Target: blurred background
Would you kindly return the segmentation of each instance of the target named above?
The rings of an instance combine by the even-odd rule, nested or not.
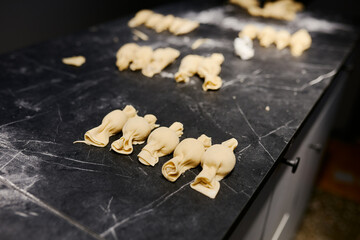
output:
[[[360,239],[360,91],[360,69],[356,66],[360,66],[360,48],[358,43],[355,51],[353,64],[350,66],[351,74],[346,87],[345,94],[341,100],[339,112],[329,139],[327,149],[323,157],[323,165],[319,174],[318,182],[301,227],[295,239]],[[0,54],[9,52],[84,29],[88,27],[128,15],[133,15],[137,10],[145,8],[152,8],[158,5],[174,2],[174,0],[156,0],[148,1],[134,0],[130,1],[114,0],[101,1],[97,0],[55,0],[51,1],[41,0],[1,0],[0,5]],[[308,0],[304,2],[307,8],[339,21],[343,21],[360,27],[360,9],[356,1],[348,0]],[[193,4],[197,4],[197,0],[192,0]],[[217,0],[221,3],[225,1]]]

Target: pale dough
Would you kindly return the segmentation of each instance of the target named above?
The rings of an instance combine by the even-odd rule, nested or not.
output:
[[[201,78],[204,78],[204,82],[202,86],[203,90],[206,91],[210,89],[212,90],[216,90],[220,88],[222,84],[222,80],[218,75],[221,70],[221,65],[224,60],[224,56],[219,53],[215,53],[208,57],[204,57],[196,55],[189,55],[183,58],[180,65],[178,72],[175,74],[175,78],[176,82],[188,82],[190,77],[197,73]]]
[[[277,49],[281,50],[287,47],[290,43],[291,34],[287,31],[285,30],[281,30],[277,32],[275,39],[275,44],[277,48]]]
[[[238,143],[236,139],[233,138],[226,141],[221,144],[216,144],[208,148],[202,156],[201,161],[202,170],[190,186],[195,190],[211,198],[215,198],[220,188],[220,184],[219,181],[223,179],[226,175],[232,171],[234,167],[236,162],[236,158],[233,152],[233,150],[237,147]]]
[[[187,19],[176,17],[172,15],[167,15],[165,16],[161,14],[156,13],[150,10],[141,10],[136,14],[134,18],[129,21],[128,26],[131,27],[136,27],[143,24],[147,27],[153,29],[157,32],[161,32],[165,30],[168,30],[175,35],[181,35],[189,33],[195,29],[199,26],[198,22]]]
[[[154,29],[155,29],[155,31],[159,33],[160,32],[167,30],[171,25],[173,22],[175,18],[173,15],[167,15],[165,16],[164,16],[161,22],[157,23],[157,24]]]
[[[124,45],[117,51],[116,56],[117,58],[116,65],[120,71],[122,71],[128,68],[130,63],[134,60],[136,52],[138,51],[139,47],[137,44],[133,43],[128,43]]]
[[[136,29],[133,29],[132,31],[134,35],[144,41],[147,41],[149,38],[146,34]]]
[[[224,56],[222,54],[218,53],[214,53],[209,57],[200,62],[198,70],[198,75],[202,78],[204,78],[204,82],[202,86],[203,90],[206,91],[210,89],[211,90],[215,90],[219,89],[222,85],[222,79],[218,76],[221,71],[221,64],[222,64],[224,60]]]
[[[173,152],[176,147],[179,143],[179,137],[181,137],[183,133],[183,124],[179,122],[175,122],[169,127],[160,127],[156,129],[149,135],[146,146],[144,147],[138,155],[138,158],[141,163],[145,165],[149,165],[154,166],[158,162],[160,157],[167,155]]]
[[[185,83],[189,82],[190,77],[196,74],[200,63],[203,59],[203,57],[198,55],[187,55],[182,59],[178,72],[175,74],[175,78],[176,82],[185,82]]]
[[[302,53],[306,50],[310,48],[312,41],[311,37],[307,30],[303,29],[301,29],[295,33],[291,36],[290,42],[291,54],[296,57],[302,55]]]
[[[62,62],[65,64],[79,67],[83,65],[84,64],[86,60],[85,57],[81,56],[74,56],[72,57],[64,58],[63,57]]]
[[[296,12],[303,10],[303,5],[300,3],[293,0],[281,0],[273,2],[266,2],[263,8],[260,7],[258,1],[254,0],[230,0],[230,2],[246,9],[250,15],[254,16],[258,16],[266,18],[273,18],[283,20],[292,21],[296,16]]]
[[[128,23],[128,26],[132,28],[135,27],[139,26],[145,23],[149,17],[153,14],[153,11],[145,9],[144,10],[140,10],[140,11],[136,13],[135,17],[131,19]]]
[[[174,61],[175,61],[175,59],[179,57],[180,53],[178,50],[171,48],[159,48],[154,51],[152,57],[151,61],[148,65],[143,68],[142,69],[142,74],[148,77],[152,77],[154,75],[159,73],[166,67]]]
[[[239,34],[238,33],[239,38],[243,38],[245,36],[249,37],[252,41],[253,40],[256,38],[259,31],[258,27],[255,26],[251,24],[249,24],[245,26]]]
[[[120,71],[127,69],[130,64],[130,69],[134,71],[138,70],[142,70],[142,74],[148,77],[151,77],[156,74],[160,73],[163,69],[174,61],[181,54],[178,50],[171,48],[159,48],[153,51],[151,47],[147,46],[139,46],[134,43],[129,43],[122,46],[118,51],[116,55],[117,59],[116,64]]]
[[[149,17],[144,24],[146,27],[150,28],[155,29],[157,25],[158,24],[163,20],[164,16],[162,14],[154,13],[153,14],[149,16]]]
[[[131,154],[133,151],[133,144],[143,144],[150,133],[154,129],[160,125],[155,124],[157,119],[153,114],[148,114],[143,117],[137,116],[130,118],[125,124],[122,130],[123,136],[119,139],[115,141],[111,144],[111,149],[118,153],[125,154]]]
[[[110,137],[116,134],[121,131],[123,127],[129,118],[136,116],[136,110],[132,105],[128,105],[122,110],[115,110],[107,114],[103,119],[101,125],[90,130],[85,133],[84,137],[84,141],[76,141],[73,143],[84,143],[89,145],[93,145],[99,147],[105,147],[108,143]]]
[[[176,181],[180,175],[189,169],[194,168],[200,164],[202,155],[204,154],[205,150],[211,146],[211,138],[210,138],[203,134],[197,139],[191,138],[187,138],[181,141],[177,146],[174,151],[173,158],[168,161],[163,165],[162,169],[162,173],[164,177],[168,180],[172,182]]]
[[[234,42],[234,46],[235,52],[241,59],[246,60],[250,59],[254,56],[254,52],[253,43],[251,39],[249,37],[245,36],[240,38],[235,38]]]
[[[134,71],[142,69],[148,65],[151,61],[153,55],[153,51],[151,47],[147,46],[141,46],[143,47],[139,47],[137,51],[136,50],[131,66],[130,64],[130,68],[133,72]]]
[[[200,38],[198,39],[192,44],[191,48],[194,50],[198,48],[203,44],[209,40],[210,39],[204,38]]]
[[[269,47],[270,45],[274,43],[277,33],[274,28],[270,27],[271,26],[266,26],[261,30],[259,31],[258,36],[259,41],[261,46],[265,47]]]

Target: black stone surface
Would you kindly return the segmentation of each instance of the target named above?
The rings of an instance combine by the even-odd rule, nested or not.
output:
[[[149,35],[149,41],[138,44],[156,47],[169,46],[181,50],[181,57],[161,74],[149,79],[136,72],[127,71],[119,72],[115,66],[115,52],[125,43],[134,41],[131,31],[126,25],[127,18],[92,28],[86,31],[25,49],[0,57],[0,176],[72,219],[80,225],[96,233],[98,238],[113,239],[221,239],[241,212],[326,88],[351,50],[357,36],[349,26],[320,19],[308,12],[300,14],[297,20],[289,23],[252,18],[235,6],[201,6],[202,10],[189,5],[178,4],[159,8],[159,12],[170,13],[198,20],[202,23],[199,29],[187,35],[178,37],[166,33],[156,34],[151,30],[142,27],[138,29]],[[144,166],[138,161],[136,156],[144,145],[137,145],[130,156],[118,155],[107,148],[99,148],[71,142],[82,138],[87,130],[100,124],[102,117],[112,110],[122,108],[128,104],[134,105],[140,115],[151,113],[156,115],[161,125],[168,126],[176,120],[184,124],[184,138],[204,134],[211,136],[214,144],[234,137],[240,142],[235,151],[237,162],[233,172],[221,182],[221,187],[217,197],[213,200],[191,189],[189,185],[200,171],[200,167],[186,172],[173,184],[161,176],[161,165],[172,156],[163,157],[155,167]],[[255,41],[255,58],[244,62],[234,55],[233,40],[243,25],[252,22],[261,25],[268,24],[293,31],[306,26],[313,39],[313,46],[299,58],[292,57],[288,49],[277,51],[275,47],[263,48]],[[173,78],[183,56],[192,53],[206,55],[220,51],[225,57],[220,76],[223,80],[223,87],[218,91],[203,92],[201,88],[202,80],[194,76],[189,84],[177,84]],[[88,61],[78,69],[61,63],[61,58],[76,55],[84,55]],[[7,229],[13,229],[14,233],[24,225],[12,217],[5,222]],[[199,37],[213,39],[196,50],[191,50],[190,45]],[[74,230],[66,225],[58,224],[58,231],[71,235]],[[47,221],[46,209],[42,209],[44,216],[33,221]],[[45,238],[39,230],[39,238]],[[119,134],[110,140],[118,139]]]

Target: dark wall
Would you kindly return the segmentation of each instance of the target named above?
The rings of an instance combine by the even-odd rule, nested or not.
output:
[[[2,53],[26,46],[35,43],[80,30],[89,26],[114,19],[126,14],[132,13],[142,8],[148,8],[171,1],[167,0],[153,0],[149,1],[139,0],[116,0],[45,0],[0,0],[0,53]]]

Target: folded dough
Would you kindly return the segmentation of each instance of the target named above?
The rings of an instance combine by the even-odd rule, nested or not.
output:
[[[148,77],[151,77],[156,74],[160,73],[163,69],[174,61],[181,53],[177,50],[169,47],[165,48],[159,48],[153,51],[151,47],[147,46],[139,46],[134,43],[127,43],[121,47],[118,51],[116,55],[117,59],[116,64],[120,71],[127,69],[130,64],[130,69],[134,71],[138,70],[142,70],[142,74]]]
[[[160,127],[154,130],[149,136],[147,141],[147,145],[142,149],[138,156],[139,161],[145,165],[149,165],[154,166],[158,162],[160,157],[167,155],[174,151],[174,150],[179,143],[179,137],[181,137],[183,133],[183,124],[179,122],[175,122],[169,127]]]
[[[202,56],[194,55],[186,55],[182,60],[178,71],[175,75],[175,78],[176,82],[185,82],[185,83],[189,82],[190,78],[191,77],[195,75],[197,73],[198,67],[203,58]]]
[[[277,48],[277,49],[281,50],[287,47],[290,43],[291,34],[287,31],[285,30],[281,30],[277,32],[275,39],[275,44]]]
[[[179,57],[180,53],[178,50],[171,48],[159,48],[152,52],[153,53],[151,61],[148,65],[142,68],[142,74],[148,77],[153,77],[153,75],[160,73],[163,69],[173,62],[175,59]]]
[[[128,23],[128,26],[132,28],[135,27],[139,26],[145,23],[147,20],[154,12],[150,10],[144,9],[145,10],[140,10],[140,11],[136,13],[135,17],[131,19]]]
[[[266,26],[261,30],[259,31],[258,36],[259,41],[261,46],[265,47],[269,47],[272,43],[274,43],[277,33],[274,28],[270,27],[271,26]]]
[[[128,68],[130,64],[135,58],[136,53],[139,49],[140,48],[137,44],[133,43],[128,43],[124,45],[117,51],[116,55],[117,61],[116,60],[116,65],[120,71],[122,71]]]
[[[136,111],[134,107],[128,104],[123,110],[115,110],[107,114],[103,119],[101,125],[90,130],[86,132],[84,137],[84,141],[76,141],[73,143],[84,143],[89,145],[93,145],[99,147],[105,147],[108,143],[110,137],[116,134],[121,131],[124,125],[129,118],[136,116]]]
[[[220,188],[220,184],[219,181],[223,179],[226,175],[232,171],[235,165],[236,159],[233,150],[237,147],[238,143],[236,139],[233,138],[226,141],[221,144],[216,144],[208,148],[203,155],[201,159],[202,170],[191,185],[191,188],[211,198],[215,198]]]
[[[135,17],[130,20],[128,24],[129,27],[136,27],[143,24],[147,27],[153,29],[157,32],[161,32],[165,30],[169,30],[172,34],[178,35],[187,34],[195,29],[199,26],[198,22],[187,19],[176,17],[172,15],[167,15],[165,16],[161,14],[156,13],[150,10],[140,10],[135,16]]]
[[[269,2],[265,3],[264,7],[261,8],[258,1],[254,0],[230,0],[230,2],[239,6],[246,9],[250,15],[254,16],[258,16],[266,18],[272,18],[289,21],[293,20],[296,16],[296,12],[300,11],[304,8],[302,4],[293,0],[281,0],[273,2]]]
[[[133,71],[139,70],[147,66],[151,61],[153,55],[153,51],[151,47],[147,46],[141,46],[143,47],[139,47],[137,51],[136,50],[131,66],[130,64],[130,69]]]
[[[239,38],[242,38],[246,36],[250,38],[252,40],[254,40],[256,38],[259,31],[258,27],[254,26],[256,25],[249,24],[245,26],[239,34],[238,33]]]
[[[291,54],[296,57],[302,55],[302,53],[306,50],[310,48],[312,41],[311,37],[307,30],[303,29],[301,29],[295,33],[291,36],[290,42]]]
[[[218,75],[221,70],[221,65],[224,60],[224,56],[219,53],[215,53],[208,57],[204,57],[196,55],[189,55],[183,58],[178,71],[175,75],[175,82],[188,82],[190,77],[197,73],[201,78],[204,78],[204,82],[202,86],[203,90],[206,91],[210,89],[212,90],[216,90],[220,88],[222,84],[222,80]]]
[[[130,118],[125,124],[122,130],[123,136],[119,139],[113,142],[111,146],[111,149],[118,153],[125,154],[131,154],[133,151],[133,144],[143,144],[150,133],[154,129],[160,125],[155,124],[157,119],[154,115],[148,114],[143,117],[137,116]]]
[[[174,151],[173,158],[168,161],[163,165],[162,169],[162,173],[164,177],[168,180],[172,182],[176,181],[178,177],[188,169],[194,168],[200,164],[202,155],[204,154],[205,150],[211,146],[211,138],[210,138],[203,134],[197,139],[191,138],[187,138],[181,141],[177,146]]]

